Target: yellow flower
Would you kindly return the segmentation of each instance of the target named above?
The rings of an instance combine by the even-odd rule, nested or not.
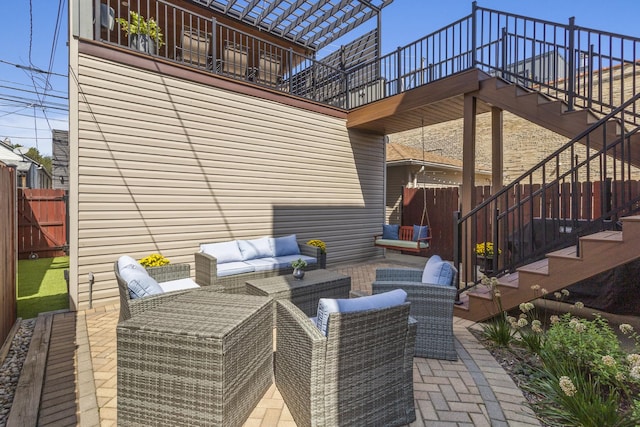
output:
[[[476,244],[475,248],[475,252],[476,254],[481,256],[490,257],[494,255],[494,247],[492,242],[484,242]],[[498,249],[498,253],[499,255],[502,251]]]
[[[326,244],[322,240],[316,239],[311,239],[313,240],[309,240],[306,244],[312,246],[319,247],[322,253],[326,253]]]
[[[143,258],[138,262],[144,267],[156,267],[165,265],[170,263],[169,259],[157,253],[153,253]]]

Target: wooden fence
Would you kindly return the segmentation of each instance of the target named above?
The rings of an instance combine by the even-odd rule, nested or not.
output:
[[[0,345],[5,342],[17,318],[16,289],[17,266],[16,255],[16,235],[17,231],[16,222],[16,170],[5,166],[0,162]]]
[[[517,221],[522,225],[531,221],[532,217],[544,217],[549,218],[558,217],[582,219],[593,219],[602,216],[602,207],[608,204],[603,201],[607,196],[603,192],[603,188],[610,187],[612,196],[617,198],[624,192],[634,197],[640,195],[640,181],[627,181],[623,184],[615,181],[602,186],[600,182],[584,182],[576,184],[576,191],[572,191],[571,184],[564,184],[547,189],[544,198],[536,197],[526,209],[522,209],[522,218]],[[402,225],[425,224],[430,223],[432,234],[431,248],[424,255],[438,254],[445,259],[453,260],[453,250],[454,212],[460,210],[458,187],[446,188],[403,188]],[[540,188],[539,184],[520,186],[508,195],[509,205],[513,206],[519,195],[528,194]],[[490,186],[475,188],[476,203],[480,204],[492,195]],[[490,230],[485,230],[483,225],[491,222],[479,217],[476,222],[478,226],[477,235],[491,237]]]
[[[18,259],[25,259],[38,257],[45,258],[65,255],[67,246],[66,232],[67,228],[67,207],[65,190],[59,189],[19,189],[18,194]]]

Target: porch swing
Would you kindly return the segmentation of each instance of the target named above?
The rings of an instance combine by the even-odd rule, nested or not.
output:
[[[429,248],[432,235],[432,231],[429,220],[426,199],[426,186],[423,185],[423,208],[420,225],[406,226],[383,225],[383,234],[374,236],[374,245],[378,247],[416,253],[420,254]],[[424,142],[424,118],[422,121],[422,150],[423,164],[418,174],[425,173],[425,160],[424,155],[425,151]]]

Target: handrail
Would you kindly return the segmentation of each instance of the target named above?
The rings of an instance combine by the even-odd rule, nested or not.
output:
[[[640,92],[598,121],[522,175],[461,217],[458,212],[455,223],[454,264],[465,266],[460,273],[461,282],[465,284],[458,292],[462,292],[476,285],[482,276],[481,263],[473,252],[477,243],[490,242],[502,253],[492,259],[491,275],[500,275],[514,271],[517,267],[544,257],[548,252],[577,242],[579,236],[602,229],[612,228],[618,218],[640,209],[639,197],[632,190],[632,167],[629,159],[640,159],[640,154],[632,141],[639,141],[640,124],[627,129],[629,121],[626,116],[634,113],[635,106],[640,100]],[[562,160],[570,162],[564,166]]]

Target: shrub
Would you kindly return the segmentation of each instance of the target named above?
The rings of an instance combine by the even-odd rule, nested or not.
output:
[[[165,265],[170,263],[169,259],[166,258],[160,254],[156,253],[153,253],[139,260],[139,262],[144,268],[151,267],[156,267]]]

